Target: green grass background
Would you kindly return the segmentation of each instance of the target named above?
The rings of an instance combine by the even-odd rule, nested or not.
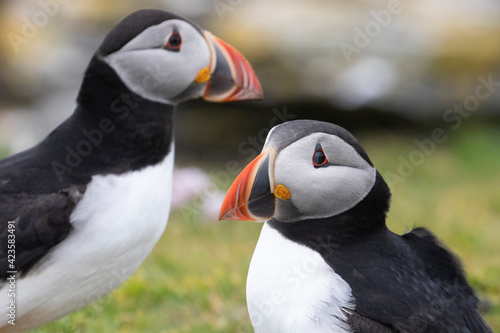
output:
[[[173,212],[164,235],[151,254],[136,273],[123,285],[108,296],[92,305],[34,332],[167,332],[172,333],[253,332],[246,309],[245,298],[245,282],[249,263],[262,225],[246,222],[231,222],[209,223],[201,216],[186,220],[177,212]],[[500,129],[492,125],[464,126],[450,134],[449,140],[436,146],[436,151],[404,181],[393,186],[393,197],[387,225],[395,232],[402,233],[414,226],[426,226],[438,235],[463,260],[470,281],[480,296],[493,305],[484,316],[495,332],[500,329]],[[398,156],[406,159],[416,147],[413,140],[429,137],[430,132],[416,135],[392,134],[362,135],[358,137],[382,175],[396,171],[400,162]]]

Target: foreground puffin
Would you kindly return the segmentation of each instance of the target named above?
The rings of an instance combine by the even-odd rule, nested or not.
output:
[[[250,267],[247,283],[247,300],[250,316],[256,333],[398,332],[492,332],[478,313],[478,300],[467,281],[459,259],[442,245],[431,232],[420,227],[401,236],[393,233],[386,227],[385,221],[390,199],[389,188],[357,140],[346,130],[333,124],[307,120],[297,120],[274,127],[269,134],[262,153],[242,171],[231,187],[222,206],[220,218],[226,220],[248,220],[259,221],[272,218],[264,224]]]
[[[23,331],[48,323],[72,312],[106,295],[120,285],[138,268],[160,237],[166,225],[169,213],[174,153],[173,120],[174,105],[182,101],[200,97],[216,102],[262,98],[261,86],[251,66],[237,51],[197,25],[179,16],[160,10],[141,10],[126,17],[108,34],[90,62],[78,96],[76,109],[70,117],[35,147],[0,161],[0,233],[2,286],[0,292],[1,332]]]

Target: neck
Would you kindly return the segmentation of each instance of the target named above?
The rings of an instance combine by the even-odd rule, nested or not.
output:
[[[272,219],[268,224],[279,231],[283,236],[291,240],[309,247],[321,253],[326,250],[329,251],[333,248],[345,246],[364,238],[388,230],[385,223],[386,217],[386,213],[389,207],[390,195],[389,188],[377,171],[376,181],[370,193],[359,203],[356,206],[345,212],[331,217],[319,219],[313,219],[295,222],[282,222],[276,219]]]
[[[55,130],[49,136],[43,143],[46,149],[52,152],[54,156],[61,157],[56,161],[63,165],[60,180],[75,182],[87,182],[92,175],[101,174],[117,174],[141,169],[161,162],[170,151],[173,141],[173,124],[174,110],[173,106],[147,100],[137,95],[127,88],[112,69],[94,56],[87,70],[77,100],[77,107],[73,115]],[[72,151],[69,158],[72,163],[68,163],[68,151]]]

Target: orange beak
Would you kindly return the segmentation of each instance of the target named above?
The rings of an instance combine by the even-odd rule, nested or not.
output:
[[[274,149],[269,147],[265,150],[250,163],[244,169],[235,180],[227,193],[221,208],[219,216],[219,220],[234,220],[257,221],[264,221],[274,216],[275,206],[275,197],[273,193],[274,185],[274,165],[275,153]]]
[[[224,102],[246,100],[259,100],[263,98],[263,94],[261,85],[252,67],[246,59],[234,48],[213,35],[209,32],[205,30],[204,34],[210,49],[211,57],[209,68],[210,75],[204,97],[205,100],[213,102]]]

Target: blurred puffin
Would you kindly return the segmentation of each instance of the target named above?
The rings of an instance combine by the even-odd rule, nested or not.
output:
[[[179,16],[160,10],[141,10],[126,17],[109,33],[91,60],[84,77],[74,113],[35,147],[0,161],[0,233],[2,286],[0,292],[1,307],[4,311],[1,332],[23,331],[51,322],[85,306],[109,293],[125,281],[139,266],[159,239],[166,225],[169,214],[174,153],[173,119],[175,105],[182,101],[201,97],[214,102],[261,99],[262,89],[253,69],[240,53],[207,31]]]
[[[385,224],[390,198],[389,188],[357,140],[346,130],[333,124],[307,120],[297,120],[274,127],[269,134],[262,153],[242,171],[229,190],[221,209],[220,218],[226,220],[248,220],[259,221],[271,218],[264,225],[250,265],[247,282],[247,304],[256,333],[344,332],[492,332],[478,313],[478,300],[467,281],[459,259],[442,245],[431,232],[421,227],[401,236],[390,231]]]

